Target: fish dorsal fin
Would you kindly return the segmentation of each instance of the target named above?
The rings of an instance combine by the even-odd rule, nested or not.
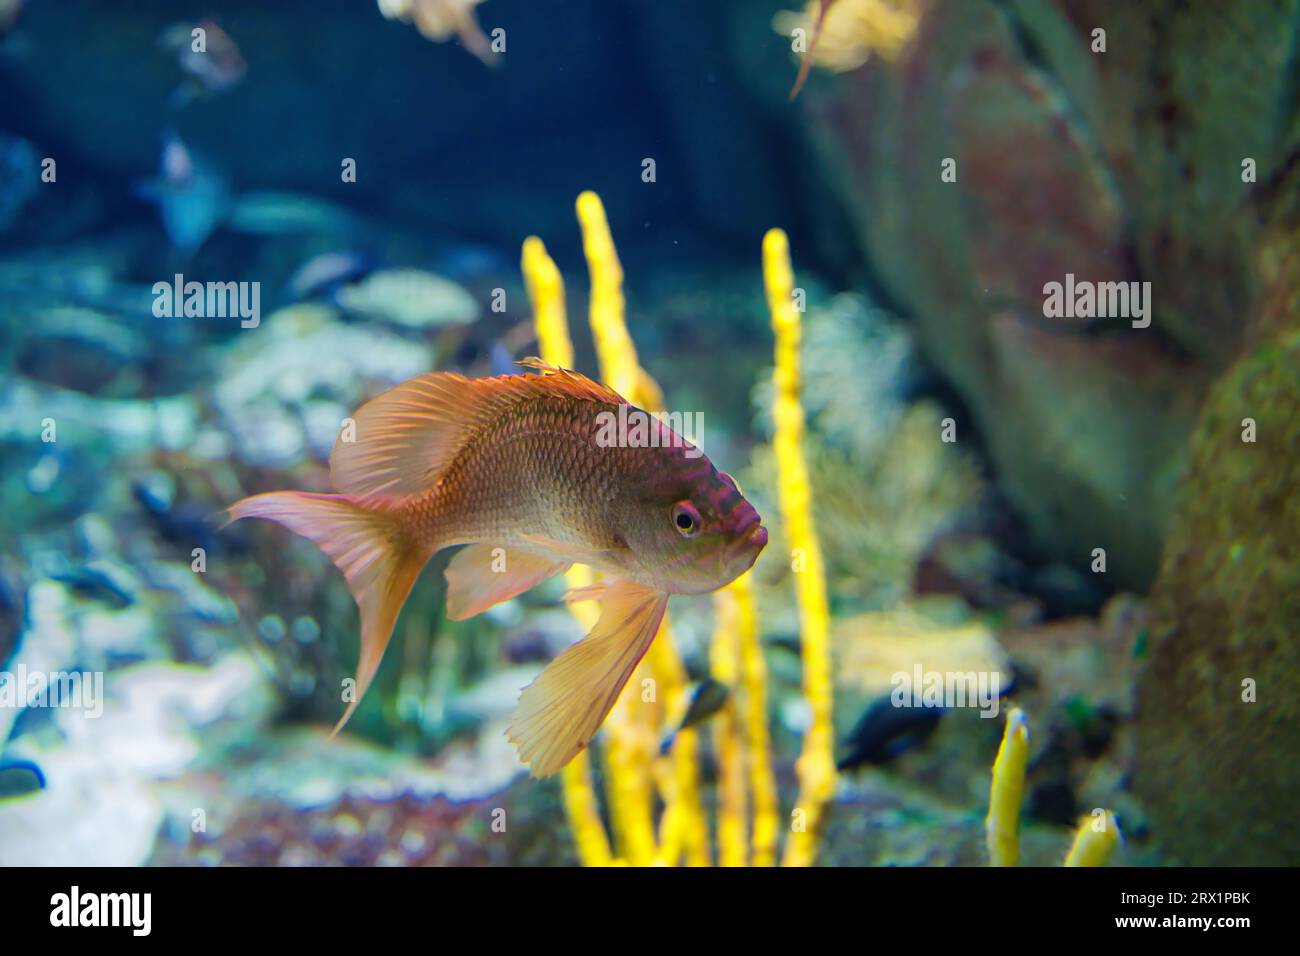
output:
[[[542,380],[554,386],[557,390],[575,397],[601,402],[626,405],[628,401],[611,388],[580,373],[553,365],[538,357],[534,356],[518,360],[516,364],[542,373]]]
[[[570,562],[518,549],[489,544],[475,544],[462,549],[450,562],[445,572],[448,584],[447,601],[447,617],[452,620],[463,620],[476,615],[501,602],[517,596],[543,581],[568,569]]]
[[[658,632],[667,604],[668,594],[621,580],[609,580],[569,593],[569,601],[598,600],[602,606],[599,620],[591,632],[552,661],[532,684],[524,689],[509,730],[509,738],[518,745],[519,756],[536,778],[555,774],[590,742]]]
[[[619,404],[623,400],[614,392],[578,374],[549,367],[546,375],[512,375],[471,379],[452,372],[432,372],[409,380],[367,402],[353,416],[354,428],[343,430],[330,457],[331,480],[337,492],[358,497],[402,498],[426,492],[472,438],[484,426],[518,403],[558,395]]]

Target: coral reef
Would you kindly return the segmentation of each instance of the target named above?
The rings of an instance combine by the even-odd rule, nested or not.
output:
[[[1152,597],[1149,663],[1138,686],[1136,788],[1148,805],[1155,834],[1176,861],[1199,865],[1295,865],[1300,862],[1300,827],[1293,802],[1300,789],[1300,711],[1293,688],[1300,661],[1294,623],[1300,618],[1300,329],[1293,304],[1280,309],[1276,323],[1214,386],[1192,439],[1187,477],[1182,484]],[[1272,235],[1273,248],[1293,256],[1299,234],[1295,218]],[[1297,273],[1290,271],[1287,286],[1274,288],[1272,302],[1295,302]]]

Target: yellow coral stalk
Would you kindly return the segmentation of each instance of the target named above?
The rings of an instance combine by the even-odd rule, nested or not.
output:
[[[708,830],[703,807],[698,795],[696,731],[686,728],[678,733],[671,749],[667,765],[661,768],[656,762],[657,777],[665,805],[661,825],[661,833],[657,861],[666,865],[674,865],[681,858],[690,866],[707,866],[709,862]],[[666,615],[659,633],[647,656],[651,671],[657,680],[657,690],[663,705],[659,716],[683,714],[690,700],[686,670],[676,652],[669,621]]]
[[[648,666],[642,661],[606,721],[608,766],[607,777],[613,826],[619,842],[633,865],[647,865],[655,856],[650,778],[647,772],[651,756],[646,747],[645,710],[636,702]],[[599,196],[590,191],[580,194],[576,204],[590,276],[589,318],[603,380],[630,401],[636,402],[635,391],[640,376],[636,352],[624,323],[623,273]]]
[[[1029,735],[1023,712],[1017,708],[1008,713],[1004,735],[993,766],[988,815],[986,821],[986,839],[990,863],[994,866],[1016,866],[1019,858],[1019,818],[1024,788],[1029,749]]]
[[[800,399],[800,316],[793,303],[793,276],[786,234],[777,228],[767,232],[762,243],[764,276],[775,339],[774,448],[777,460],[780,509],[792,550],[803,652],[803,686],[811,711],[811,721],[796,768],[800,783],[792,833],[783,858],[784,865],[805,866],[812,864],[827,802],[834,796],[836,773],[833,756],[832,693],[829,647],[829,611],[822,555],[813,520],[807,466],[803,453],[804,415]]]
[[[1064,867],[1099,867],[1105,865],[1122,837],[1114,814],[1108,810],[1103,810],[1100,815],[1090,814],[1081,818],[1073,843],[1063,863]]]
[[[712,677],[733,691],[713,720],[713,735],[718,766],[719,788],[717,835],[720,866],[745,866],[748,859],[744,754],[734,690],[739,682],[737,618],[739,613],[734,595],[726,588],[715,595],[716,625],[710,648],[710,666]]]
[[[660,727],[651,720],[663,711],[633,704],[632,694],[639,693],[644,674],[652,673],[664,703],[669,704],[676,689],[684,686],[684,671],[672,642],[667,615],[648,657],[638,668],[607,723],[610,733],[611,803],[621,806],[613,815],[625,837],[639,848],[653,840],[648,769],[654,759]],[[662,409],[662,394],[657,384],[640,366],[634,344],[626,328],[622,270],[602,202],[594,192],[582,192],[576,204],[591,281],[589,318],[603,380],[632,403],[654,412]],[[697,848],[707,842],[694,767],[694,734],[677,741],[672,785],[661,788],[667,805],[665,811],[674,838],[682,848]],[[689,857],[699,862],[699,850],[693,849]]]
[[[572,368],[574,364],[574,352],[568,329],[563,279],[556,265],[549,255],[542,240],[535,236],[528,236],[523,243],[521,264],[528,296],[533,309],[535,327],[541,357],[550,364],[564,368]]]
[[[639,402],[638,388],[641,376],[637,353],[624,321],[625,303],[622,287],[623,272],[610,232],[603,204],[595,192],[585,191],[577,199],[576,208],[582,231],[584,251],[588,264],[591,288],[590,294],[589,317],[602,377],[608,385],[635,405]]]
[[[573,367],[573,349],[568,331],[562,277],[539,237],[528,237],[523,244],[521,266],[533,311],[541,356],[546,361],[561,367]],[[564,768],[561,777],[564,804],[581,863],[590,866],[604,866],[615,862],[599,814],[591,781],[589,760],[586,753],[581,753]],[[580,588],[592,583],[592,573],[587,566],[574,566],[565,576],[570,588]],[[570,610],[588,630],[596,624],[597,609],[586,603],[570,604]]]
[[[735,607],[734,624],[739,646],[746,729],[745,739],[753,807],[752,842],[752,865],[761,867],[774,866],[779,829],[777,791],[772,767],[767,719],[766,684],[766,667],[759,638],[753,598],[751,572],[747,571],[725,589]]]
[[[586,866],[608,866],[615,862],[598,811],[594,789],[591,783],[590,761],[586,752],[582,752],[563,768],[561,776],[563,801],[580,862]]]

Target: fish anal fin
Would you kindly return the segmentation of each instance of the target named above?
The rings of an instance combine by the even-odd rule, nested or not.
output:
[[[522,693],[509,730],[509,738],[518,745],[519,756],[536,778],[555,774],[590,742],[657,634],[667,604],[668,594],[618,579],[609,579],[569,594],[569,600],[598,600],[601,605],[600,617],[592,631],[553,660]]]
[[[445,572],[448,584],[447,601],[447,615],[450,620],[463,620],[481,613],[496,604],[514,597],[568,568],[569,562],[519,549],[490,544],[475,544],[462,549],[450,562]]]

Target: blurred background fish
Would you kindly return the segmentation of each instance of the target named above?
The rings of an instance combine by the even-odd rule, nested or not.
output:
[[[660,746],[660,754],[665,755],[670,751],[678,736],[682,730],[702,723],[720,711],[730,696],[730,690],[725,684],[712,678],[705,678],[691,688],[686,711],[678,723],[662,740]]]
[[[175,132],[168,132],[164,137],[160,155],[159,175],[136,183],[134,189],[137,197],[155,206],[165,232],[174,247],[187,254],[197,251],[225,219],[230,209],[231,191],[228,181],[214,165],[193,155]]]
[[[231,89],[242,81],[247,71],[247,65],[236,42],[213,20],[205,19],[196,23],[177,23],[164,30],[157,41],[160,47],[173,55],[186,78],[172,95],[172,105],[178,109],[195,100],[214,97]]]
[[[857,721],[851,731],[839,746],[836,758],[837,769],[844,771],[864,764],[881,765],[888,763],[906,751],[921,745],[933,735],[946,710],[940,706],[896,707],[889,697],[882,697],[873,702]]]
[[[423,36],[436,42],[444,42],[455,35],[467,50],[487,66],[496,65],[498,58],[478,23],[473,9],[485,0],[379,0],[379,8],[385,17],[413,23]]]

